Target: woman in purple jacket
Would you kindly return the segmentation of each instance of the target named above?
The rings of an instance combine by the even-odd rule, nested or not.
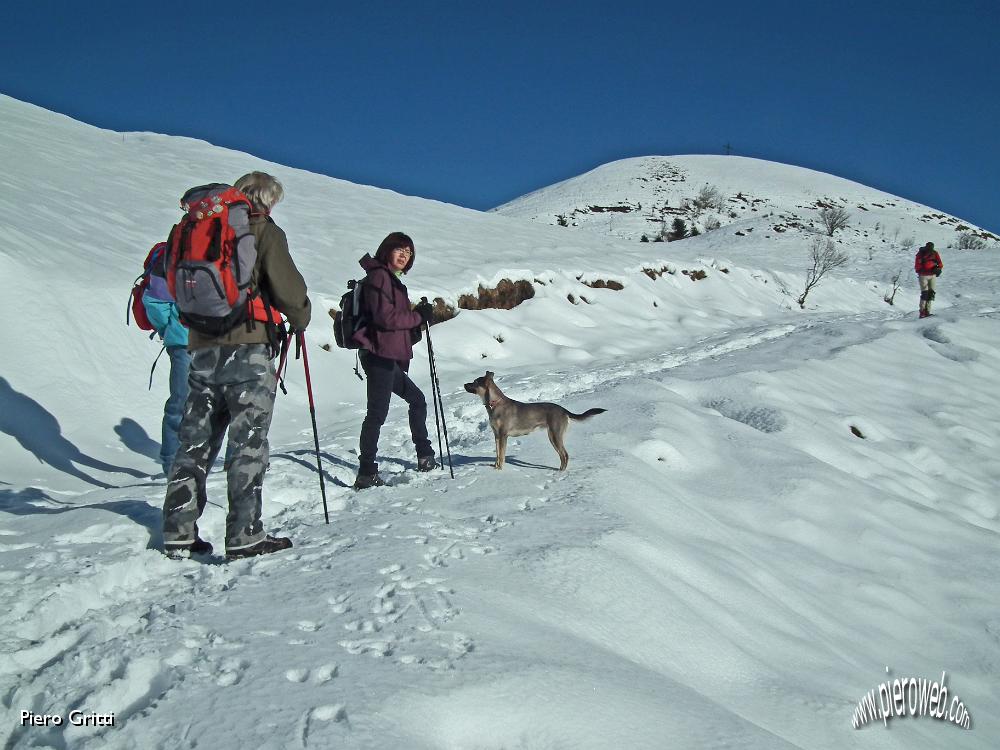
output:
[[[435,458],[426,427],[427,409],[424,395],[407,375],[412,353],[412,344],[423,324],[432,322],[432,306],[426,301],[412,309],[401,276],[412,268],[415,258],[414,244],[410,237],[400,232],[394,232],[384,239],[373,257],[367,253],[359,262],[367,274],[363,287],[363,302],[371,321],[370,325],[354,336],[361,345],[360,361],[367,376],[367,412],[361,430],[359,455],[360,469],[353,487],[357,490],[386,484],[378,473],[376,457],[379,434],[388,413],[391,395],[395,394],[408,402],[411,437],[416,450],[418,471],[428,471],[436,467]]]

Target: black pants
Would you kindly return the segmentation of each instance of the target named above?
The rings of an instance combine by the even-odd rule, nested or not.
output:
[[[434,452],[429,439],[426,425],[427,409],[424,395],[408,376],[404,368],[408,369],[408,364],[378,356],[364,350],[360,355],[360,360],[367,377],[367,412],[362,427],[360,439],[360,473],[370,475],[377,473],[376,453],[380,431],[388,414],[392,393],[403,398],[409,405],[408,417],[412,440],[418,457],[433,456]]]

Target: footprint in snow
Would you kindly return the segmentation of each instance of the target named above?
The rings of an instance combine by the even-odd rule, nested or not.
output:
[[[315,707],[312,711],[312,718],[322,721],[341,721],[347,718],[346,709],[342,704],[333,704]]]
[[[313,674],[313,682],[316,684],[323,684],[338,676],[339,669],[338,665],[334,663],[330,663],[317,668]]]
[[[360,619],[345,623],[343,626],[345,630],[354,632],[369,633],[376,633],[380,631],[380,627],[379,624],[370,620]]]
[[[241,679],[244,672],[249,665],[249,661],[241,658],[230,658],[224,660],[221,664],[216,679],[216,684],[222,687],[228,687],[238,684]]]
[[[939,325],[935,325],[925,328],[922,332],[922,337],[940,344],[947,344],[951,343],[950,338],[943,333]]]
[[[337,664],[331,663],[319,667],[312,671],[306,668],[298,669],[290,669],[285,672],[285,678],[290,682],[299,684],[308,681],[311,676],[313,684],[325,684],[337,676],[339,668]]]
[[[342,594],[328,598],[328,603],[330,604],[332,612],[336,614],[344,614],[352,610],[349,601],[351,594],[349,593],[342,593]]]
[[[328,704],[314,707],[305,711],[300,720],[298,730],[299,747],[304,748],[309,747],[311,734],[319,728],[315,725],[320,722],[326,725],[343,725],[349,728],[346,707],[342,704]],[[331,744],[330,738],[319,741],[315,745],[328,748]]]
[[[353,641],[338,641],[339,645],[346,649],[350,653],[356,655],[368,654],[376,658],[382,658],[390,656],[393,652],[394,648],[394,640],[361,639]]]

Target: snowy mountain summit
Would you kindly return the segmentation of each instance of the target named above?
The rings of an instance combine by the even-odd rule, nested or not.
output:
[[[314,174],[188,138],[106,131],[0,95],[0,582],[0,747],[117,750],[148,748],[410,750],[699,749],[996,748],[1000,581],[997,428],[1000,418],[1000,275],[995,252],[958,248],[959,236],[997,240],[944,214],[814,172],[733,157],[650,158],[619,162],[485,213]],[[163,477],[156,461],[167,384],[164,365],[149,373],[161,345],[125,322],[125,301],[147,251],[179,219],[178,198],[191,186],[235,178],[257,168],[279,177],[287,195],[273,214],[307,283],[315,314],[306,334],[330,524],[325,524],[303,362],[292,359],[268,434],[270,463],[262,487],[264,528],[294,541],[294,548],[250,560],[169,560],[162,552]],[[359,270],[358,259],[397,229],[414,237],[416,262],[406,278],[411,300],[426,295],[454,315],[430,329],[454,471],[418,472],[405,408],[396,402],[380,435],[379,467],[389,486],[353,491],[368,386],[353,375],[354,352],[334,348],[329,311]],[[499,472],[486,406],[462,387],[490,370],[508,398],[607,411],[567,432],[568,471],[560,466],[543,430],[510,440]],[[971,719],[967,727],[940,717],[882,715],[880,685],[913,677],[941,681]],[[932,318],[918,319],[914,245],[938,242],[945,262]],[[227,508],[226,475],[220,462],[209,475],[199,534],[222,549]],[[845,260],[799,305],[811,244],[817,239],[844,252]],[[430,398],[429,346],[416,348],[409,375]],[[848,211],[850,223],[827,234],[817,222],[822,203]],[[654,242],[666,218],[702,232],[681,241]]]
[[[843,233],[857,247],[910,246],[930,240],[945,248],[998,242],[998,237],[958,218],[839,177],[796,166],[738,156],[684,155],[680,156],[631,158],[606,164],[584,174],[530,193],[493,210],[500,214],[555,225],[580,228],[628,239],[673,239],[675,221],[682,221],[688,233],[724,232],[734,242],[733,237],[811,233],[826,230],[820,212],[837,208],[848,214]]]

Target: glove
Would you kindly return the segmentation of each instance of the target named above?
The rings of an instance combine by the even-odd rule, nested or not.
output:
[[[432,325],[434,321],[433,307],[431,303],[426,301],[424,301],[415,306],[414,311],[420,315],[422,324]]]
[[[941,269],[937,269],[935,272],[935,276],[939,278],[942,272],[942,270]]]

